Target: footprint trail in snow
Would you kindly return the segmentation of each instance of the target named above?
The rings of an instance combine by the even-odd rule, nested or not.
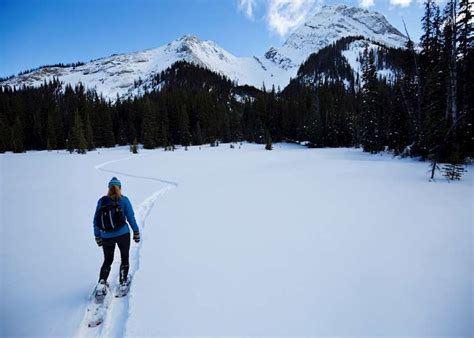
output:
[[[120,259],[114,260],[112,272],[109,278],[110,288],[109,293],[113,293],[108,298],[107,308],[101,325],[93,328],[87,327],[92,318],[94,310],[94,300],[92,294],[90,300],[86,307],[85,314],[77,332],[75,337],[123,337],[129,313],[129,296],[133,294],[133,283],[128,296],[121,298],[116,298],[112,296],[117,286],[118,274],[118,265],[120,265]],[[165,185],[164,187],[156,191],[145,199],[136,210],[135,215],[143,239],[146,220],[150,212],[159,196],[178,186],[178,183],[154,177],[140,176],[104,168],[113,163],[129,160],[138,157],[142,155],[134,155],[121,159],[108,161],[95,166],[95,169],[105,172],[137,179],[142,179],[157,182]],[[135,272],[139,270],[140,251],[141,245],[132,245],[130,249],[130,269],[129,274],[133,277]]]

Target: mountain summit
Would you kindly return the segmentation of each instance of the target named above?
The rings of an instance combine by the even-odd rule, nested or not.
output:
[[[340,4],[332,6],[327,5],[322,7],[316,14],[291,34],[280,49],[272,48],[266,53],[266,57],[281,65],[285,69],[297,67],[307,59],[309,55],[339,40],[344,37],[355,36],[360,36],[368,40],[379,43],[387,47],[402,48],[406,45],[407,39],[404,35],[391,25],[383,15],[377,12],[371,12],[365,9]]]
[[[299,66],[312,54],[344,37],[357,36],[387,47],[403,48],[407,41],[406,37],[390,24],[383,15],[360,8],[343,5],[324,6],[311,18],[292,33],[280,48],[270,48],[262,57],[237,57],[220,47],[216,43],[190,35],[186,35],[158,48],[125,54],[120,54],[91,61],[82,65],[70,66],[47,66],[7,80],[0,84],[8,86],[38,86],[54,77],[65,83],[74,85],[81,81],[87,88],[93,88],[106,97],[114,100],[117,96],[124,97],[139,95],[155,75],[179,61],[186,61],[209,69],[225,76],[240,85],[249,85],[259,88],[264,84],[269,88],[273,85],[283,88],[288,84],[291,78],[296,76]]]

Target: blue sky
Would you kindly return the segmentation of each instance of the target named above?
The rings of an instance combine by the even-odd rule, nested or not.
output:
[[[322,3],[328,4],[343,3],[356,6],[364,6],[383,13],[391,23],[401,30],[403,29],[401,18],[403,16],[412,35],[416,40],[420,35],[420,21],[422,10],[419,0],[324,0],[114,0],[0,0],[0,76],[12,75],[24,70],[47,64],[84,61],[117,53],[122,53],[158,47],[185,34],[192,34],[204,39],[212,40],[235,55],[242,56],[261,55],[271,46],[280,46],[297,23],[308,16]]]

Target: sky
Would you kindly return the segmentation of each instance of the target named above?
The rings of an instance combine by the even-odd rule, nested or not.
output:
[[[335,4],[340,3],[367,8],[384,14],[393,25],[403,32],[402,16],[406,22],[409,32],[414,40],[418,40],[421,33],[420,19],[423,11],[419,0],[198,0],[10,0],[0,0],[0,77],[12,75],[25,70],[48,64],[87,61],[117,53],[124,53],[158,47],[187,34],[197,36],[202,39],[211,40],[235,55],[242,56],[262,55],[272,46],[280,46],[291,32],[316,11],[323,4]]]

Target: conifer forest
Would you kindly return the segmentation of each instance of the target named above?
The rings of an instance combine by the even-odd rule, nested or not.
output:
[[[433,1],[424,1],[423,32],[419,45],[410,40],[404,49],[385,48],[365,50],[359,57],[362,63],[361,76],[354,75],[341,56],[341,52],[348,44],[362,38],[355,36],[342,39],[312,55],[300,67],[297,75],[286,88],[259,88],[240,86],[221,75],[193,64],[180,61],[155,76],[151,85],[142,96],[118,97],[113,101],[104,99],[99,93],[80,84],[74,87],[61,83],[57,78],[38,87],[13,88],[0,85],[0,151],[23,152],[27,150],[66,149],[82,153],[95,148],[140,143],[146,148],[198,145],[206,143],[245,141],[266,144],[269,138],[273,141],[305,142],[309,147],[347,147],[360,146],[367,152],[375,153],[386,150],[399,154],[433,160],[437,162],[461,163],[474,155],[473,116],[474,51],[472,5],[468,0],[450,1],[442,8]],[[377,77],[377,68],[383,64],[390,64],[394,77]]]

